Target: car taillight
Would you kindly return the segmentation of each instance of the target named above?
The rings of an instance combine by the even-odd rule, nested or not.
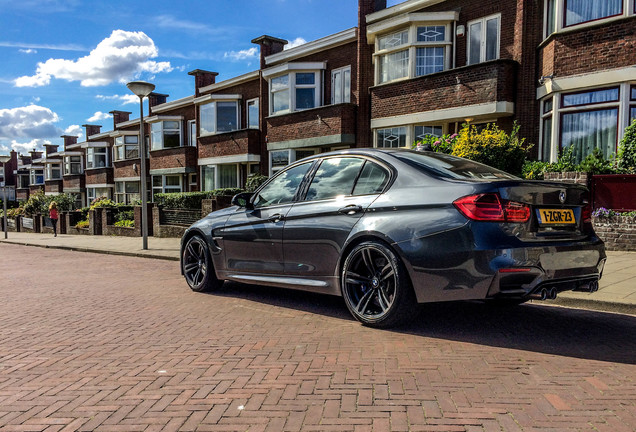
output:
[[[527,205],[517,202],[502,200],[497,193],[489,193],[485,194],[472,195],[460,198],[453,203],[458,210],[465,216],[470,219],[480,221],[503,222],[516,222],[520,223],[527,222],[530,217],[530,209]]]
[[[582,209],[581,216],[583,223],[591,223],[592,217],[592,207],[590,203],[587,203]]]

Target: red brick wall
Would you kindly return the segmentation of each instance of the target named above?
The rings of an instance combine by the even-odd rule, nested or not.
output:
[[[253,154],[261,154],[261,134],[259,130],[253,129],[245,129],[243,130],[202,137],[199,138],[198,157],[200,158],[217,157],[234,155]]]
[[[85,188],[85,177],[82,175],[74,175],[72,176],[64,176],[63,179],[63,186],[64,190],[69,189]]]
[[[371,91],[371,111],[372,118],[379,118],[413,113],[418,112],[499,101],[515,101],[515,87],[516,63],[508,60],[499,60],[486,63],[468,66],[412,79],[375,87]],[[456,83],[458,77],[460,84]]]
[[[55,193],[57,194],[62,193],[63,185],[63,180],[48,180],[50,181],[45,181],[45,192],[48,193]]]
[[[140,177],[140,159],[132,159],[130,160],[118,161],[114,162],[113,178],[137,177]]]
[[[302,139],[333,135],[336,134],[356,134],[356,106],[352,104],[329,105],[329,106],[282,115],[267,117],[268,137],[269,143],[298,139]]]
[[[574,31],[553,35],[540,50],[539,69],[542,75],[553,75],[557,77],[561,77],[629,66],[636,64],[636,15],[622,20],[608,23],[602,23],[592,28],[584,28]]]
[[[113,184],[113,168],[103,168],[101,169],[91,169],[85,171],[86,181],[86,186],[89,187],[95,184]]]
[[[196,147],[181,147],[179,148],[151,151],[150,157],[149,169],[161,169],[186,167],[197,168],[197,151]]]

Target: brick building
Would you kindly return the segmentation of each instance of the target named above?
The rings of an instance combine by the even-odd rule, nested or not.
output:
[[[242,186],[251,173],[272,174],[289,163],[311,154],[349,147],[409,147],[420,137],[455,132],[466,122],[479,125],[493,122],[508,130],[518,121],[521,135],[534,145],[532,153],[535,158],[554,161],[562,149],[571,146],[578,161],[598,147],[607,158],[614,153],[627,125],[636,115],[636,0],[482,0],[409,0],[388,8],[385,0],[358,0],[358,26],[285,50],[286,41],[266,34],[251,41],[260,47],[260,69],[217,83],[218,73],[197,69],[188,73],[194,77],[194,95],[170,102],[165,94],[151,93],[144,127],[149,170],[148,189],[153,193],[202,190]],[[87,141],[79,144],[64,136],[64,151],[36,156],[20,172],[28,170],[31,190],[57,185],[60,179],[44,176],[63,165],[63,190],[80,194],[84,203],[103,195],[125,203],[139,198],[139,119],[129,120],[129,112],[113,111],[114,125],[112,132],[99,133],[99,126],[87,125]]]

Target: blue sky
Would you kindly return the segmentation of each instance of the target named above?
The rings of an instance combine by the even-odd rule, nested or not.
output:
[[[78,135],[84,140],[82,124],[101,124],[103,131],[112,130],[112,120],[107,113],[113,110],[131,111],[135,119],[138,115],[138,99],[129,92],[124,83],[133,80],[153,81],[157,92],[170,94],[169,101],[193,94],[194,81],[186,72],[196,68],[219,72],[219,81],[258,69],[258,47],[249,42],[254,38],[265,34],[289,40],[293,45],[313,40],[357,26],[357,0],[223,0],[178,2],[163,0],[144,1],[44,0],[0,0],[0,145],[0,154],[6,154],[12,149],[24,153],[48,143],[61,144],[63,134]],[[396,0],[387,2],[390,6],[401,2]]]

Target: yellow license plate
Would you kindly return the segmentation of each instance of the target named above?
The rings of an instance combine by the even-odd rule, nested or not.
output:
[[[539,222],[542,224],[575,224],[575,219],[573,211],[569,209],[539,209]]]

